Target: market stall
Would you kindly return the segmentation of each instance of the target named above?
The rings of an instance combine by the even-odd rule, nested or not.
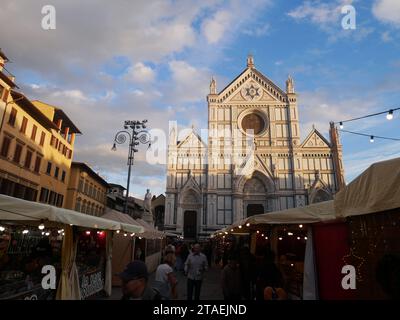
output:
[[[0,269],[1,273],[0,282],[2,299],[86,299],[101,291],[111,294],[111,275],[112,235],[113,231],[122,230],[130,233],[143,231],[142,227],[87,215],[77,212],[48,205],[0,195]],[[43,287],[41,281],[45,275],[41,273],[43,266],[53,266],[55,270],[56,286],[50,289]]]

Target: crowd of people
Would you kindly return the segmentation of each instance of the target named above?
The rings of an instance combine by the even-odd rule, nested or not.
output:
[[[163,261],[156,269],[154,283],[150,286],[148,281],[149,277],[145,263],[138,260],[131,262],[120,276],[123,283],[123,299],[141,299],[164,300],[179,299],[177,274],[181,272],[187,277],[186,289],[187,293],[187,300],[200,300],[200,294],[204,275],[214,262],[217,268],[221,268],[221,289],[225,300],[284,300],[288,298],[286,293],[283,274],[275,263],[274,253],[266,248],[261,262],[257,262],[255,257],[246,245],[227,247],[221,255],[213,248],[210,242],[204,244],[203,248],[198,242],[189,246],[186,242],[180,242],[167,245],[163,252]]]

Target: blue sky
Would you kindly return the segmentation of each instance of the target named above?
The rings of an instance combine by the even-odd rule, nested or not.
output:
[[[353,1],[347,0],[319,1],[285,1],[257,0],[250,2],[236,0],[224,1],[209,0],[203,1],[109,1],[90,0],[83,2],[54,0],[53,4],[56,9],[56,30],[45,31],[41,27],[41,8],[47,1],[4,0],[0,14],[0,46],[11,59],[8,69],[16,75],[18,84],[30,98],[43,100],[63,108],[84,134],[77,139],[75,158],[79,161],[85,161],[111,182],[125,184],[127,148],[122,146],[114,153],[110,151],[114,135],[122,126],[124,120],[148,118],[150,127],[168,130],[168,120],[177,120],[181,127],[194,125],[198,128],[206,128],[207,96],[210,77],[215,76],[219,91],[244,69],[247,55],[250,51],[254,56],[256,68],[283,88],[288,74],[293,76],[298,97],[303,139],[314,124],[326,136],[330,120],[338,121],[399,106],[400,96],[400,1],[392,0]],[[341,133],[346,179],[350,181],[373,162],[400,155],[400,142],[376,140],[372,145],[367,138]],[[145,149],[141,148],[134,168],[131,189],[133,194],[143,197],[146,188],[150,188],[155,195],[165,191],[165,166],[145,163]],[[346,124],[346,129],[365,133],[399,138],[400,112],[389,123],[384,116]],[[343,30],[341,8],[350,3],[356,10],[356,30]]]

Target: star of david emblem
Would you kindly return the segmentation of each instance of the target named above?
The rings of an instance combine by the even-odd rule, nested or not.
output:
[[[252,99],[257,96],[261,96],[260,95],[258,92],[259,88],[254,87],[254,86],[252,83],[251,86],[246,88],[246,92],[245,94],[246,96],[251,98]]]

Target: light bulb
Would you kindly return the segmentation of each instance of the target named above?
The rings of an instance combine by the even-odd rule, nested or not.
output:
[[[38,227],[39,230],[43,230],[45,228],[44,224],[40,224]]]
[[[281,237],[279,237],[280,242],[283,238]]]
[[[261,233],[259,232],[261,231],[257,230],[257,234]]]
[[[86,235],[90,235],[92,233],[89,231],[90,230],[86,231]]]
[[[124,237],[128,236],[126,235],[128,234],[124,233]]]
[[[264,234],[260,235],[263,237],[264,237]]]
[[[304,237],[304,240],[307,240],[307,237]]]
[[[292,236],[294,234],[292,232],[288,232],[288,236]]]
[[[388,114],[386,116],[387,120],[392,120],[393,118],[393,110],[389,110]]]
[[[266,235],[265,239],[268,240],[268,237]]]
[[[303,225],[301,224],[300,223],[299,228],[303,228]]]
[[[22,234],[26,234],[29,233],[29,230],[26,229],[22,231]]]
[[[250,225],[250,223],[247,223],[246,226],[249,227]]]
[[[46,232],[45,235],[48,236],[50,235],[50,232]]]
[[[242,227],[241,225],[238,226],[240,230]]]
[[[0,232],[3,232],[5,229],[5,227],[1,226],[0,227]]]
[[[297,237],[297,240],[300,240],[300,237]]]
[[[120,230],[117,230],[116,233],[119,234],[120,232]]]
[[[231,232],[235,231],[233,230],[235,229],[231,229]]]

